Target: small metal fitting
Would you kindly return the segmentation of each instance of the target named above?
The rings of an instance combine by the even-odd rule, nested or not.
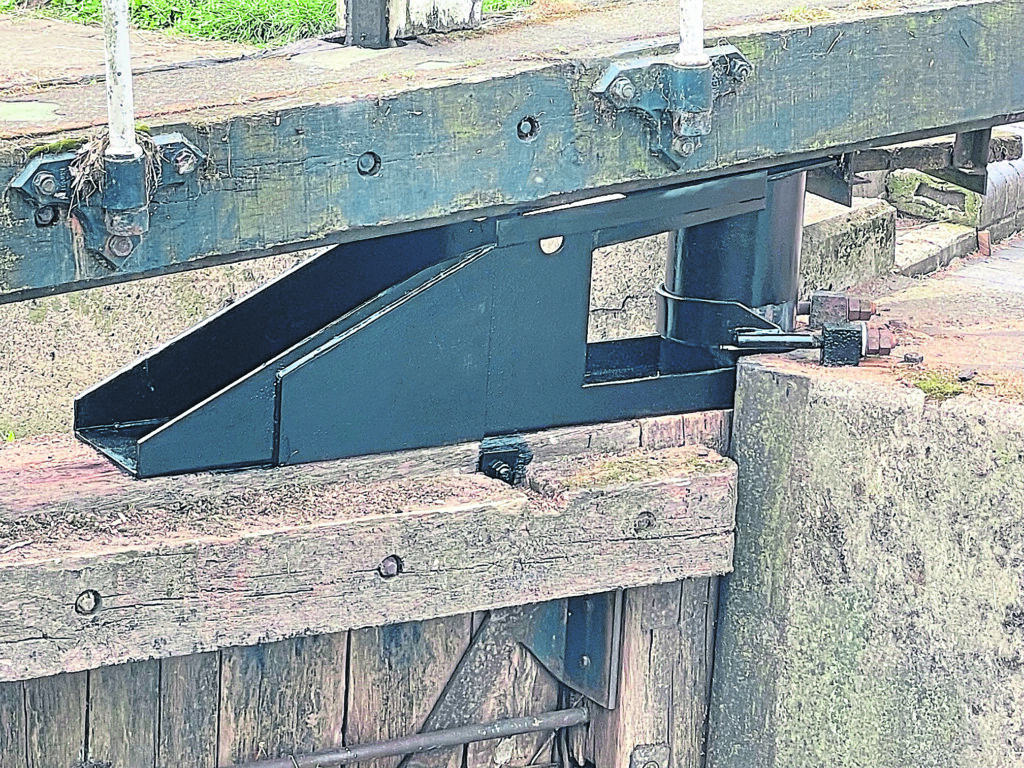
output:
[[[186,147],[182,149],[174,156],[173,164],[178,175],[186,175],[195,171],[198,166],[198,156],[190,149]]]
[[[90,589],[83,592],[78,596],[75,602],[74,607],[75,612],[81,615],[91,615],[99,609],[101,601],[99,593],[95,590]]]
[[[885,326],[876,326],[868,325],[866,333],[866,354],[874,356],[888,356],[897,345],[897,343],[891,329]]]
[[[619,106],[624,106],[633,100],[636,95],[636,87],[630,79],[624,76],[620,76],[613,81],[609,87],[607,92],[609,97]]]
[[[32,184],[37,193],[47,196],[52,196],[57,192],[58,186],[56,177],[51,173],[47,171],[41,171],[33,175]]]
[[[107,245],[107,250],[110,255],[120,259],[124,259],[131,255],[135,246],[134,240],[130,236],[124,235],[113,235],[108,238]]]
[[[34,222],[37,227],[46,227],[55,223],[59,217],[58,209],[54,206],[43,206],[36,209],[34,213]]]
[[[691,136],[677,137],[672,141],[672,150],[684,158],[692,155],[700,145],[699,139]]]
[[[378,574],[384,579],[392,578],[400,574],[403,570],[403,564],[400,558],[395,555],[389,555],[381,561],[377,569]]]
[[[822,291],[818,291],[813,293],[809,302],[799,302],[798,307],[798,314],[808,314],[808,328],[822,328],[827,325],[868,320],[877,312],[876,304],[869,300],[850,297],[843,293]]]

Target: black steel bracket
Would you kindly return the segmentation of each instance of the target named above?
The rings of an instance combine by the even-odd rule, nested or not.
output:
[[[103,181],[94,188],[81,188],[75,180],[84,171],[82,160],[89,148],[52,154],[45,153],[31,159],[10,184],[10,188],[35,209],[35,224],[40,227],[51,226],[66,217],[85,250],[114,270],[123,266],[149,228],[150,207],[154,196],[160,189],[188,183],[205,160],[205,154],[178,132],[152,137],[155,150],[153,158],[103,159]]]
[[[479,471],[491,478],[498,479],[510,485],[518,485],[524,481],[527,466],[533,458],[533,454],[526,442],[519,435],[484,438],[480,445]]]
[[[943,169],[928,169],[926,173],[941,180],[955,184],[978,194],[985,195],[987,188],[987,166],[989,158],[992,129],[987,128],[979,130],[959,133],[955,136],[950,167]]]
[[[628,110],[640,114],[652,129],[651,152],[674,170],[680,170],[685,162],[701,145],[701,138],[711,133],[714,103],[718,98],[737,91],[752,72],[752,66],[739,50],[728,44],[706,50],[711,64],[697,67],[675,65],[671,57],[647,58],[610,66],[592,88],[592,92],[615,110]]]

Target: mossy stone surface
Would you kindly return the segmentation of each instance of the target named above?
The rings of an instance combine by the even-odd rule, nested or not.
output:
[[[824,376],[780,366],[767,359],[740,364],[733,447],[739,471],[735,572],[724,584],[712,700],[708,768],[951,768],[1019,765],[1024,754],[1024,578],[1024,406],[973,397],[931,402],[920,389]]]

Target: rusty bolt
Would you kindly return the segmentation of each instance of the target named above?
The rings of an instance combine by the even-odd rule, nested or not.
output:
[[[896,344],[895,339],[890,328],[883,326],[876,326],[868,325],[866,331],[867,335],[866,346],[866,351],[867,355],[877,355],[888,356]]]
[[[377,570],[379,575],[383,578],[392,578],[403,572],[403,564],[400,558],[395,555],[389,555],[381,561]]]
[[[174,157],[173,161],[176,171],[179,175],[186,175],[195,171],[198,165],[198,157],[193,151],[186,147],[180,150]]]
[[[101,599],[99,593],[95,590],[89,590],[82,592],[77,598],[74,605],[75,612],[82,615],[91,615],[99,609]]]
[[[49,196],[54,194],[57,190],[58,186],[56,177],[52,173],[45,171],[41,171],[36,173],[32,180],[33,186],[38,193]]]
[[[633,100],[636,95],[636,89],[633,83],[625,76],[618,76],[611,84],[608,89],[609,96],[618,104],[623,105]]]
[[[133,252],[135,245],[131,237],[126,235],[112,235],[107,242],[107,247],[110,255],[119,258],[127,258]]]

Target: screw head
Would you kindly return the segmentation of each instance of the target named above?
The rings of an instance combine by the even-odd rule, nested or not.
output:
[[[365,176],[373,176],[379,173],[382,163],[381,158],[375,152],[366,152],[359,157],[357,161],[357,170],[360,175]]]
[[[521,119],[517,126],[517,135],[520,140],[525,141],[531,141],[539,134],[539,121],[534,116],[526,116]]]
[[[112,235],[107,242],[107,248],[110,254],[118,258],[127,258],[133,252],[135,245],[134,241],[130,236],[122,235]]]
[[[34,175],[32,182],[33,186],[38,193],[49,196],[54,194],[57,190],[58,186],[56,177],[52,173],[45,171],[40,171]]]
[[[582,655],[579,660],[580,666],[584,668],[588,668],[591,664],[591,658],[587,655]]]
[[[187,148],[182,148],[175,156],[173,161],[176,171],[179,175],[186,175],[195,171],[198,165],[198,157],[193,151]]]
[[[92,615],[99,609],[101,600],[99,593],[95,590],[90,589],[82,592],[77,598],[74,605],[75,612],[82,615]]]
[[[403,564],[401,559],[395,555],[389,555],[381,561],[377,570],[379,575],[384,579],[392,578],[403,572]]]

